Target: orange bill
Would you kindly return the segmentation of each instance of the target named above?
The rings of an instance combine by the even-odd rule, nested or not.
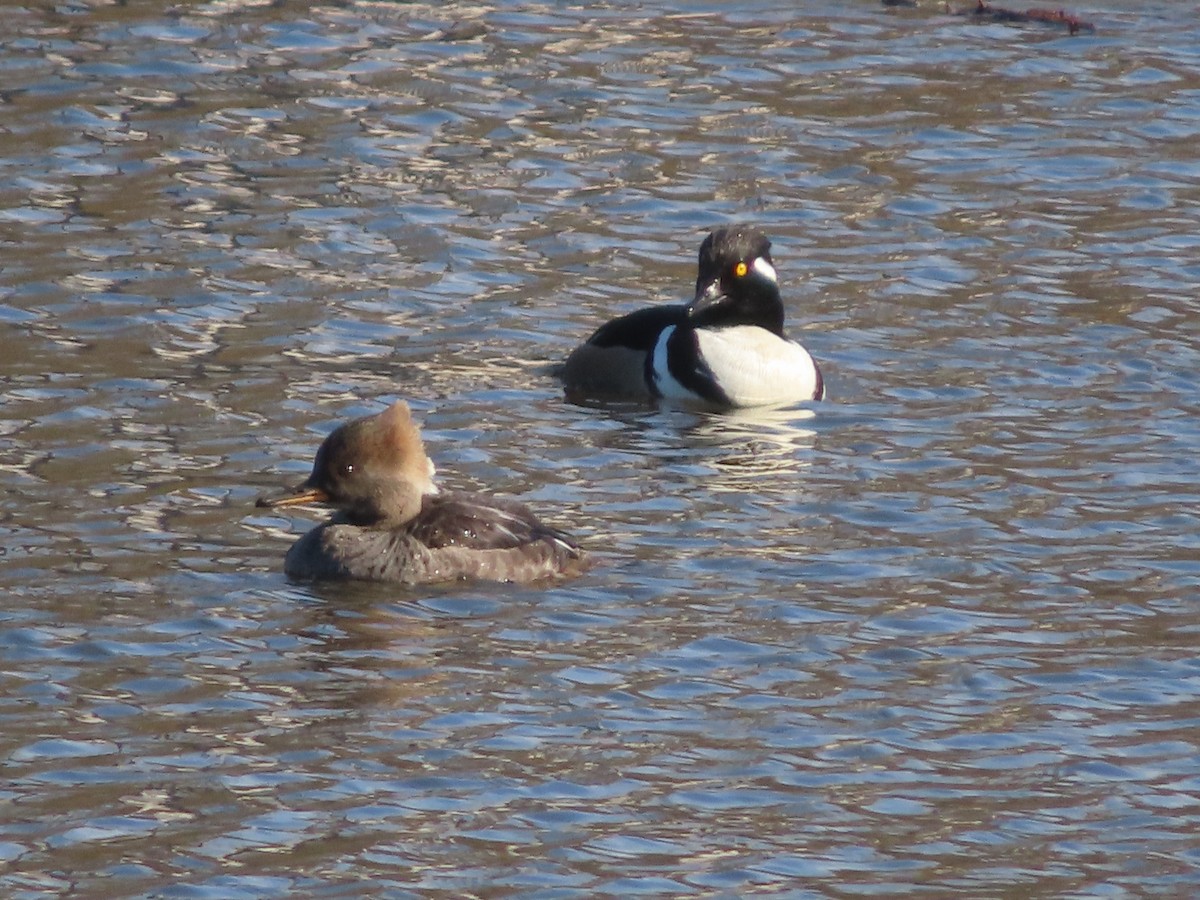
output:
[[[317,488],[311,488],[303,485],[294,492],[274,497],[261,497],[256,500],[256,507],[274,508],[289,507],[317,503],[327,503],[330,497],[323,491]]]

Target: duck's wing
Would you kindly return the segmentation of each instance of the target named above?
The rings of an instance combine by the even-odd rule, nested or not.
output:
[[[686,305],[668,305],[644,308],[609,321],[596,330],[585,342],[576,347],[566,359],[561,374],[569,395],[639,399],[651,396],[645,375],[646,360],[664,328],[682,323],[686,316]]]
[[[587,344],[601,348],[620,347],[645,353],[652,350],[662,330],[668,326],[681,324],[686,320],[687,306],[681,304],[647,307],[611,320],[601,326],[589,337]]]
[[[518,501],[470,493],[433,494],[424,498],[421,513],[406,527],[409,534],[430,549],[456,548],[479,551],[515,549],[542,542],[550,542],[572,553],[581,553],[579,545],[563,532],[541,522],[528,507]]]

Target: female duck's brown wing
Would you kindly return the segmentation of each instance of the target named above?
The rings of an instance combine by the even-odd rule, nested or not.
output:
[[[466,493],[446,493],[426,496],[419,514],[407,527],[408,533],[430,549],[457,548],[468,550],[508,550],[549,541],[574,556],[582,553],[578,545],[566,534],[541,522],[528,507],[518,501]]]

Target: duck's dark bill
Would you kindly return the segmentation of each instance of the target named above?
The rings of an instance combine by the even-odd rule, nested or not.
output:
[[[276,497],[261,497],[256,500],[256,507],[275,508],[296,506],[317,503],[325,503],[329,501],[329,496],[321,489],[303,487],[294,492]]]

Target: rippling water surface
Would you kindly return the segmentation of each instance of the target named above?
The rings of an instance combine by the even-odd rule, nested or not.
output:
[[[0,590],[1,894],[165,897],[726,895],[1189,896],[1200,889],[1200,477],[1200,262],[1200,21],[1194,4],[1109,2],[1073,10],[1097,24],[1095,35],[986,23],[868,3],[473,4],[65,2],[6,7],[0,42],[0,470]],[[587,542],[599,564],[580,580],[554,587],[295,585],[280,572],[287,543],[313,520],[255,511],[254,497],[300,479],[325,432],[398,396],[413,402],[445,484],[519,495]],[[565,402],[551,368],[604,317],[688,295],[703,230],[732,220],[758,223],[772,235],[792,331],[822,360],[832,399],[811,409],[725,416]]]

